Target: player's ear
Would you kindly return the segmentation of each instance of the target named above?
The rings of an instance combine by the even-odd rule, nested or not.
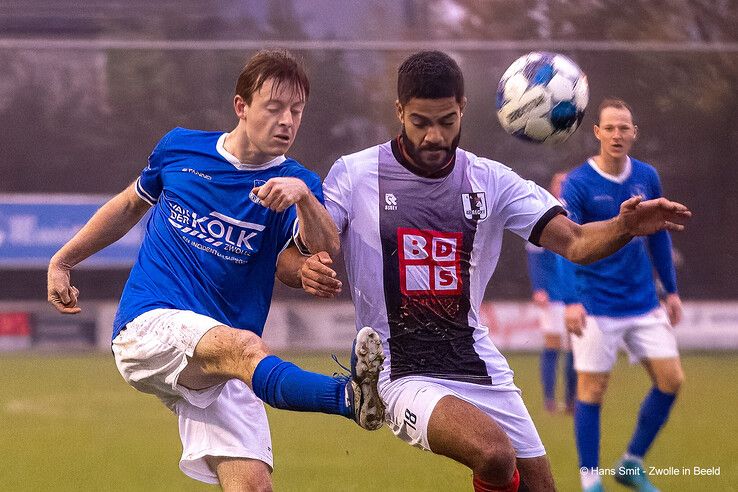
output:
[[[399,119],[401,123],[403,119],[403,108],[399,100],[395,101],[396,112],[398,119]]]
[[[634,125],[634,138],[635,140],[638,136],[638,126],[636,125]]]
[[[599,139],[600,141],[600,129],[598,125],[599,124],[594,124],[593,127],[593,132],[598,141]]]
[[[234,110],[239,119],[245,119],[248,107],[245,101],[239,94],[234,97]]]
[[[468,101],[466,97],[463,97],[462,101],[459,103],[461,115],[463,116],[463,112],[466,106]]]

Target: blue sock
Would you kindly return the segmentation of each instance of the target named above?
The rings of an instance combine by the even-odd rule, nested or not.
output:
[[[558,357],[558,351],[556,350],[547,348],[541,353],[540,362],[541,379],[543,384],[544,398],[547,400],[555,400],[555,395],[556,377]]]
[[[346,405],[344,394],[345,382],[325,375],[309,372],[301,369],[293,363],[285,361],[274,355],[265,357],[257,366],[252,377],[252,385],[254,393],[263,401],[273,407],[281,409],[342,415],[348,417],[352,416],[350,410]]]
[[[654,386],[644,400],[639,413],[637,425],[628,448],[628,453],[635,456],[643,458],[653,442],[657,434],[666,421],[677,394],[671,394],[662,392]]]
[[[591,404],[582,402],[577,400],[575,404],[574,419],[574,425],[576,444],[579,456],[580,464],[580,468],[585,467],[590,469],[599,467],[600,415],[601,406],[598,404]]]
[[[566,400],[567,404],[573,404],[576,396],[577,376],[574,366],[573,353],[569,350],[566,354],[565,370],[566,388]]]

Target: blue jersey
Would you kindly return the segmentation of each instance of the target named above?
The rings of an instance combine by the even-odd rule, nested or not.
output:
[[[323,199],[321,182],[318,176],[295,161],[281,156],[259,167],[242,164],[222,147],[226,134],[176,128],[163,137],[149,158],[149,163],[136,182],[136,190],[140,197],[154,205],[138,257],[125,286],[114,323],[113,339],[134,318],[152,309],[163,308],[190,310],[236,328],[247,329],[261,335],[270,305],[278,255],[289,245],[297,231],[295,205],[280,214],[262,206],[250,190],[273,177],[296,177],[303,180],[322,203]]]
[[[526,243],[526,249],[528,261],[528,267],[532,290],[535,291],[542,290],[546,292],[550,301],[557,302],[565,302],[573,300],[570,293],[572,292],[574,281],[572,267],[567,268],[568,260],[552,252],[541,247],[536,246],[530,243]]]
[[[586,266],[575,265],[577,283],[576,296],[590,314],[617,317],[633,316],[648,312],[657,306],[658,302],[653,273],[654,266],[668,293],[676,293],[676,279],[671,253],[671,240],[668,232],[662,231],[650,236],[635,238],[613,255]],[[642,195],[646,200],[661,197],[661,187],[657,172],[652,166],[629,157],[624,170],[620,176],[611,176],[604,173],[590,160],[569,173],[562,187],[562,199],[572,219],[581,224],[597,221],[608,220],[618,215],[621,203],[634,195]]]

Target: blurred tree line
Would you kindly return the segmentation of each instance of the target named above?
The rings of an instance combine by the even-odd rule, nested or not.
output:
[[[692,298],[735,298],[738,291],[738,209],[735,204],[738,175],[734,156],[738,154],[738,7],[734,1],[680,0],[457,0],[345,2],[339,0],[201,1],[118,2],[95,0],[82,6],[71,0],[35,0],[0,5],[0,31],[6,42],[0,50],[0,167],[0,192],[116,193],[136,178],[157,140],[173,126],[229,131],[235,124],[231,103],[237,72],[252,53],[239,50],[31,48],[21,42],[28,39],[75,40],[127,39],[132,40],[262,40],[265,47],[279,45],[279,41],[396,41],[392,48],[299,50],[311,74],[312,95],[292,155],[325,176],[333,161],[341,155],[390,139],[399,129],[394,112],[396,66],[413,50],[403,50],[401,42],[481,41],[510,42],[501,49],[448,49],[464,68],[470,105],[465,113],[462,147],[512,166],[519,174],[545,185],[553,172],[576,166],[598,149],[591,130],[599,100],[608,95],[620,96],[632,103],[642,136],[632,154],[658,167],[667,196],[687,203],[696,213],[689,232],[673,237],[686,262],[679,275],[682,294]],[[532,49],[560,51],[573,58],[590,77],[590,108],[581,129],[564,145],[548,147],[522,143],[504,134],[496,120],[493,95],[500,75],[514,59]],[[494,297],[526,297],[529,291],[520,241],[508,240],[488,294]],[[126,272],[82,272],[81,280],[112,286],[95,289],[102,298],[117,294]],[[29,272],[0,272],[1,297],[37,297],[36,286],[18,290],[15,279]]]

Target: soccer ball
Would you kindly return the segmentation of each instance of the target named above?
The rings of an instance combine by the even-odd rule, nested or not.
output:
[[[498,118],[504,130],[514,136],[530,142],[553,144],[565,141],[577,128],[582,120],[589,96],[587,77],[577,65],[569,58],[560,54],[541,52],[532,52],[517,59],[504,73],[498,85],[496,101]]]

